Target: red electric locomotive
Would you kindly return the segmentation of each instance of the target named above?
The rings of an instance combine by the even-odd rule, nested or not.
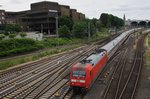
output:
[[[76,87],[83,88],[87,90],[89,89],[98,76],[100,72],[103,68],[107,61],[107,51],[103,49],[100,50],[95,53],[93,53],[89,56],[83,60],[76,64],[72,67],[72,70],[70,74],[70,86],[72,87]]]

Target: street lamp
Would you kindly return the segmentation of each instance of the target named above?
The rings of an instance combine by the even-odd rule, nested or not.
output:
[[[59,38],[58,27],[58,11],[56,10],[49,10],[50,11],[48,12],[57,13],[55,19],[56,17],[56,34],[57,38]]]

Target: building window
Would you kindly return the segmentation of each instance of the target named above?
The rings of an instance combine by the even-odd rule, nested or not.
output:
[[[2,12],[2,15],[4,15],[4,12]]]
[[[2,17],[2,21],[3,20],[6,18]]]

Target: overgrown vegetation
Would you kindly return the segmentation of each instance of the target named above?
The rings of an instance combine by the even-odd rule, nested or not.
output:
[[[78,22],[74,24],[73,27],[73,31],[72,29],[73,35],[74,37],[81,38],[87,37],[87,32],[88,34],[87,30],[87,26],[86,22]]]
[[[23,53],[29,52],[45,48],[52,48],[57,46],[68,45],[77,43],[82,42],[83,42],[83,40],[75,38],[74,39],[72,38],[73,39],[63,38],[52,38],[48,39],[50,38],[45,39],[42,41],[37,41],[32,39],[22,38],[20,39],[14,38],[10,39],[4,40],[0,40],[0,57],[5,56],[18,54]]]
[[[14,32],[13,34],[9,34],[9,38],[15,38],[17,36]]]
[[[23,39],[25,36],[27,36],[27,34],[23,32],[21,32],[20,35]]]
[[[15,59],[14,60],[10,60],[2,62],[0,62],[0,70],[6,69],[13,66],[27,62],[36,60],[44,57],[56,54],[62,52],[76,48],[80,47],[78,46],[80,45],[74,45],[74,46],[67,48],[62,48],[58,50],[58,49],[44,51],[40,52],[35,55],[29,56],[24,57]]]
[[[5,36],[4,34],[0,34],[0,40],[1,40],[6,37]]]
[[[61,26],[58,31],[59,31],[59,36],[65,38],[70,38],[71,37],[71,33],[69,29],[66,25],[62,26]]]
[[[37,45],[39,49],[44,48],[42,47],[49,48],[49,47],[52,48],[55,46],[65,45],[69,44],[67,45],[72,45],[72,46],[65,48],[62,47],[61,49],[52,49],[51,51],[51,49],[44,51],[44,50],[35,55],[25,57],[21,58],[19,58],[12,60],[1,62],[0,63],[0,70],[2,70],[16,65],[24,63],[29,61],[33,61],[39,59],[43,57],[52,55],[58,53],[68,50],[76,48],[80,46],[81,45],[75,45],[78,44],[83,44],[85,42],[86,44],[87,40],[85,39],[81,39],[73,38],[75,39],[61,38],[46,39],[43,41],[35,41],[31,39],[26,40],[25,38],[21,39],[17,39],[18,40],[21,42],[16,41],[16,39],[10,39],[8,42],[8,40],[4,40],[3,43],[4,44],[0,43],[0,45],[0,49],[1,47],[0,51],[5,52],[7,53],[9,52],[13,52],[16,49],[20,49],[20,50],[17,51],[19,52],[10,53],[10,55],[17,53],[21,53],[21,46],[24,47],[28,48],[28,46],[31,47],[31,46],[33,47],[33,45]],[[95,38],[95,40],[101,38],[106,37],[105,33],[104,32],[102,36],[100,32],[100,34],[100,36],[98,32],[97,34],[101,37]],[[29,49],[24,49],[22,50],[27,50],[25,52],[29,51]],[[6,51],[2,50],[4,51],[1,50],[3,49],[7,50]],[[9,45],[8,49],[7,46],[7,45]],[[14,50],[11,50],[12,47]],[[2,47],[1,44],[3,45]],[[1,42],[3,40],[0,41]],[[31,49],[33,50],[35,49]],[[15,41],[12,41],[13,40]],[[22,40],[24,41],[21,41]],[[11,51],[8,51],[9,50]]]
[[[124,26],[124,21],[120,18],[116,16],[111,15],[113,14],[102,13],[100,19],[101,22],[103,27],[108,27],[106,28],[110,27],[114,27],[119,28],[123,26]]]
[[[4,27],[4,29],[6,33],[11,33],[20,32],[21,30],[21,26],[18,24],[6,24]]]
[[[80,21],[75,22],[73,23],[72,19],[69,19],[71,18],[65,16],[59,17],[59,29],[60,27],[59,31],[60,37],[64,37],[68,38],[69,35],[69,37],[72,36],[70,37],[80,38],[84,38],[89,36],[88,32],[89,34],[90,32],[90,36],[95,36],[97,32],[100,33],[104,32],[103,31],[103,29],[107,29],[108,30],[110,28],[118,29],[124,26],[124,22],[123,19],[120,18],[111,14],[103,13],[102,13],[99,19],[94,18],[92,19],[87,19]]]
[[[61,16],[61,18],[60,16],[58,20],[59,26],[59,27],[66,26],[70,29],[68,30],[72,30],[73,24],[73,22],[71,18],[67,16]]]
[[[4,40],[0,40],[0,56],[4,56],[16,54],[20,53],[29,52],[31,51],[40,49],[44,47],[41,43],[32,39],[22,38],[24,39],[12,39]]]
[[[147,40],[149,40],[145,42],[148,43],[147,46],[146,55],[145,53],[146,57],[147,62],[146,60],[149,71],[150,69],[150,35],[148,35]]]
[[[119,28],[124,25],[123,20],[115,16],[107,14],[102,14],[100,18],[100,19],[93,18],[92,20],[90,19],[86,19],[81,21],[73,22],[71,18],[65,16],[59,17],[58,21],[59,25],[59,34],[60,38],[49,38],[42,40],[44,41],[39,41],[23,38],[27,35],[25,33],[21,33],[20,36],[22,37],[21,39],[17,39],[15,38],[16,34],[20,34],[19,33],[22,29],[22,27],[20,25],[16,24],[10,24],[0,27],[0,29],[4,31],[0,37],[0,57],[5,56],[23,53],[25,52],[29,52],[45,48],[52,48],[56,46],[64,45],[68,45],[77,44],[81,42],[86,42],[90,32],[90,37],[92,38],[90,41],[94,39],[95,40],[106,37],[109,35],[108,30],[108,28],[114,27]],[[61,50],[56,49],[52,51],[47,51],[39,53],[38,55],[34,55],[29,57],[21,58],[15,60],[3,62],[0,62],[0,69],[4,69],[12,66],[30,61],[38,59],[42,57],[54,54],[65,50],[67,49],[59,49]],[[12,39],[5,40],[1,40],[6,36],[4,35],[10,35],[8,36]]]

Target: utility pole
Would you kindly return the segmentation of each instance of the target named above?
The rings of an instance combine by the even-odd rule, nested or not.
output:
[[[58,15],[57,13],[56,20],[56,32],[57,38],[59,38],[58,27]]]
[[[56,21],[56,35],[59,39],[58,27],[58,11],[56,10],[49,10],[49,12],[54,13],[56,13],[56,17],[55,15]]]
[[[55,19],[56,19],[55,23],[56,21],[56,34],[57,38],[59,38],[58,27],[58,19],[59,15],[58,17],[58,11],[56,10],[50,10],[48,11],[56,14]],[[57,46],[59,46],[59,39],[58,42]]]
[[[43,24],[41,24],[41,33],[43,33]]]
[[[90,20],[88,23],[88,37],[89,41],[91,37],[90,30],[91,30],[90,27]]]
[[[48,16],[47,21],[48,19],[48,26],[47,24],[48,28],[48,35],[50,35],[50,31],[49,22],[49,13],[48,11]]]

